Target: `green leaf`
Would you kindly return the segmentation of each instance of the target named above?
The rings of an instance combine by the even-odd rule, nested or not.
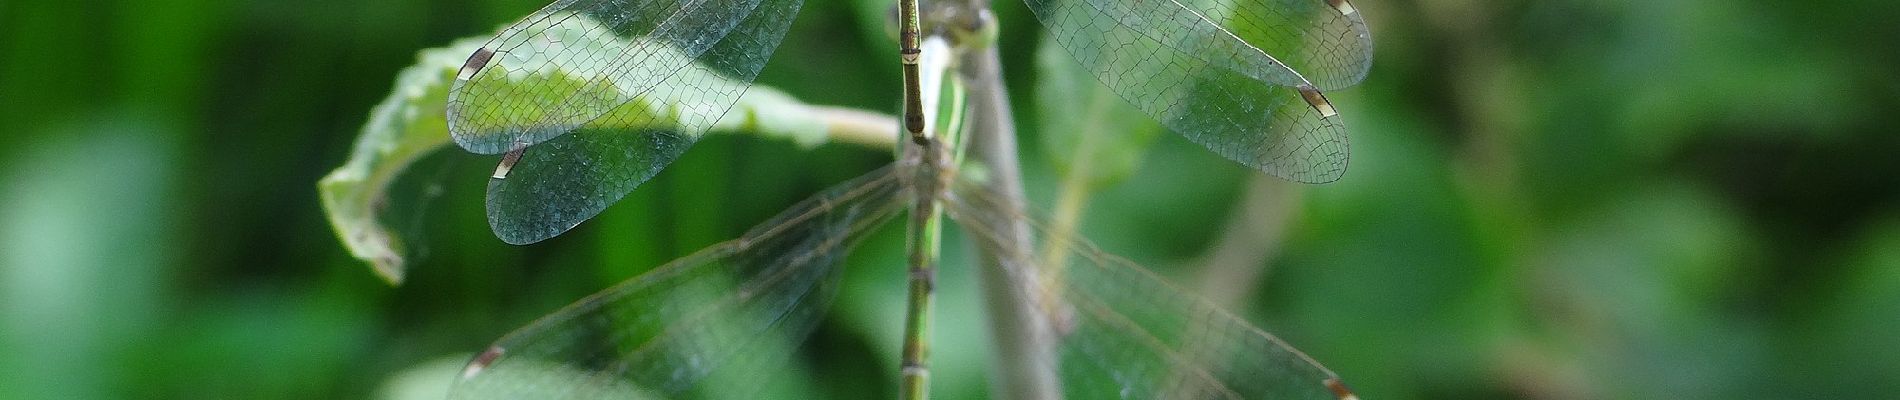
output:
[[[391,186],[413,163],[452,144],[446,127],[445,104],[447,93],[465,59],[488,40],[487,36],[459,40],[446,47],[419,51],[417,64],[400,71],[390,95],[371,110],[370,118],[361,130],[348,161],[318,182],[319,195],[330,223],[351,255],[370,264],[376,274],[394,285],[402,280],[407,260],[405,238],[381,222],[389,208]],[[827,142],[830,138],[870,144],[896,131],[896,120],[884,115],[811,106],[770,88],[752,86],[732,109],[712,125],[712,132],[752,132],[771,137],[787,138],[807,148]],[[669,108],[681,96],[695,95],[689,90],[650,91],[622,110],[680,116],[681,111]],[[535,85],[555,81],[583,81],[594,78],[586,73],[551,63],[549,67],[531,74],[510,74],[504,84]],[[573,45],[624,48],[631,45],[605,30],[559,33]],[[606,118],[602,121],[655,121],[651,118]],[[606,129],[639,129],[653,126],[594,126]],[[666,121],[678,122],[676,118],[662,118]]]
[[[354,257],[369,263],[377,274],[393,284],[402,281],[405,262],[403,241],[376,218],[386,209],[388,186],[412,163],[450,143],[444,115],[444,103],[448,88],[464,57],[479,48],[486,38],[461,39],[447,47],[424,50],[418,54],[418,63],[401,71],[390,96],[371,110],[371,116],[359,135],[349,160],[319,181],[318,189],[325,212],[333,228]]]
[[[1112,184],[1126,177],[1139,167],[1146,150],[1161,131],[1160,125],[1113,93],[1072,57],[1049,40],[1037,52],[1037,65],[1041,78],[1038,82],[1036,97],[1041,114],[1040,136],[1046,156],[1066,179],[1079,179],[1091,188]]]
[[[701,55],[690,54],[666,41],[641,37],[626,38],[587,15],[573,14],[548,18],[561,21],[534,35],[510,35],[501,46],[524,41],[537,41],[533,46],[493,55],[498,62],[486,73],[473,76],[464,88],[479,88],[479,92],[507,94],[505,101],[463,101],[459,122],[475,130],[469,135],[498,134],[516,129],[485,132],[485,128],[511,126],[525,121],[586,122],[575,129],[663,129],[689,127],[678,133],[698,135],[698,129],[731,131],[751,127],[754,119],[724,117],[726,103],[706,99],[709,92],[748,87],[748,83],[729,79],[727,67],[716,62],[683,67],[667,62],[641,62],[612,57],[578,57],[574,55],[640,54],[639,60],[701,60]],[[822,141],[824,125],[800,114],[780,114],[774,119],[757,122],[782,123],[774,133],[792,137],[806,144]],[[738,101],[799,104],[768,89],[756,89]],[[576,110],[607,110],[586,121],[572,120]],[[762,109],[737,105],[732,109],[743,114]],[[560,105],[554,110],[531,105]],[[465,56],[476,50],[455,53]],[[464,146],[471,139],[463,136]]]

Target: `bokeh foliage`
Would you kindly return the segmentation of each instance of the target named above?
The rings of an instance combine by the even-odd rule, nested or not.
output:
[[[1105,247],[1185,283],[1221,281],[1232,270],[1255,271],[1234,309],[1333,367],[1365,398],[1667,398],[1900,396],[1900,343],[1892,339],[1900,298],[1900,150],[1900,78],[1892,73],[1900,54],[1900,4],[1886,1],[1362,1],[1378,45],[1374,70],[1361,87],[1331,94],[1351,128],[1353,163],[1340,183],[1308,187],[1272,181],[1167,132],[1157,137],[1136,172],[1104,187],[1088,201],[1081,229]],[[389,287],[341,248],[320,213],[314,182],[343,161],[358,130],[416,51],[487,31],[540,5],[531,0],[255,2],[193,0],[49,1],[0,2],[0,113],[16,146],[0,167],[0,367],[0,398],[363,398],[410,388],[418,365],[453,365],[511,327],[648,268],[734,235],[819,189],[884,164],[889,150],[734,136],[711,136],[622,202],[569,234],[529,248],[501,245],[484,224],[480,193],[493,159],[452,153],[429,158],[404,180],[431,205],[405,227],[426,238],[403,286]],[[890,111],[897,105],[895,47],[884,34],[885,1],[810,1],[759,81],[811,103]],[[846,289],[798,362],[815,390],[840,398],[891,398],[902,290],[893,234],[867,242],[845,277]],[[1004,57],[1021,127],[1031,196],[1046,202],[1061,183],[1043,142],[1036,25],[1020,4],[1001,1]],[[1269,236],[1234,242],[1269,250],[1257,264],[1215,269],[1230,224],[1249,222],[1259,207],[1285,216]],[[951,399],[982,396],[983,352],[940,350],[939,393]],[[978,333],[971,279],[947,269],[939,325]],[[982,349],[980,336],[939,333],[938,349]]]

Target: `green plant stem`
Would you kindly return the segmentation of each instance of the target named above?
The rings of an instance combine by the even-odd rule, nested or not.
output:
[[[1063,178],[1051,216],[1050,224],[1044,234],[1050,237],[1066,238],[1075,236],[1079,226],[1082,211],[1086,206],[1091,189],[1088,180],[1088,163],[1075,163],[1070,172]],[[1063,282],[1069,249],[1067,240],[1045,240],[1041,255],[1037,258],[1040,276],[1047,282]]]

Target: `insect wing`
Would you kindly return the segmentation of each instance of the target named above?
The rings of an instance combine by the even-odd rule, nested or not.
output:
[[[800,6],[799,0],[706,0],[686,3],[666,2],[573,1],[556,3],[507,30],[490,44],[505,49],[482,63],[465,66],[450,96],[450,123],[457,142],[475,152],[510,152],[488,187],[488,216],[491,227],[506,243],[527,244],[555,236],[594,216],[673,162],[733,107],[762,68]],[[620,33],[631,30],[645,35],[625,40]],[[621,7],[625,15],[608,12],[605,7]]]
[[[1013,269],[1012,276],[1031,276],[1013,282],[1035,305],[1055,347],[1047,365],[1059,379],[1065,398],[1272,399],[1347,399],[1353,396],[1334,373],[1286,343],[1239,318],[1171,284],[1139,265],[1102,251],[1081,238],[1058,236],[977,186],[961,184],[946,200],[946,209],[973,241],[997,257],[1001,268]],[[1008,225],[1026,221],[1032,246],[1007,237]],[[1054,259],[1038,258],[1049,248],[1056,248]]]
[[[1116,94],[1168,128],[1222,156],[1282,178],[1307,183],[1331,182],[1343,175],[1348,161],[1347,137],[1338,113],[1322,92],[1358,83],[1371,63],[1371,42],[1363,21],[1349,2],[1321,0],[1186,0],[1025,0],[1059,45]]]
[[[749,398],[760,381],[776,375],[797,341],[813,329],[836,292],[840,275],[838,266],[853,245],[903,210],[899,180],[886,169],[849,182],[792,208],[740,237],[675,261],[568,306],[502,338],[468,365],[452,390],[454,399],[677,398]]]

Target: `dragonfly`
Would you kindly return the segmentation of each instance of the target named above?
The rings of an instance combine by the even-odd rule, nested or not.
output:
[[[917,0],[900,0],[900,52],[904,78],[905,154],[897,165],[827,193],[743,236],[583,300],[505,337],[471,363],[457,389],[461,397],[721,397],[720,373],[755,370],[777,354],[741,332],[801,334],[829,297],[836,261],[864,233],[909,204],[912,303],[907,313],[902,390],[906,398],[926,398],[928,387],[924,340],[940,222],[945,213],[1000,254],[1031,254],[980,210],[1005,210],[1002,221],[1027,221],[1033,218],[957,181],[945,149],[959,146],[929,131],[922,60],[949,50],[925,53]],[[801,5],[798,0],[697,0],[669,1],[561,0],[510,26],[466,60],[448,96],[448,123],[454,142],[471,152],[503,155],[489,185],[488,219],[498,238],[526,245],[561,234],[595,215],[673,161],[727,112],[756,77]],[[1291,181],[1336,181],[1347,162],[1343,125],[1323,91],[1351,86],[1363,78],[1370,61],[1370,37],[1357,10],[1343,0],[1182,1],[1112,0],[1025,0],[1056,40],[1111,90],[1170,128],[1226,157]],[[1334,374],[1260,330],[1138,272],[1144,269],[1095,250],[1080,239],[1046,235],[1087,267],[1060,270],[1115,272],[1057,274],[1058,285],[1017,282],[1023,292],[1037,292],[1051,330],[1062,333],[1063,356],[1049,368],[1063,372],[1064,381],[1097,383],[1062,386],[1077,397],[1278,397],[1286,391],[1351,398]],[[1004,257],[997,262],[1025,272],[1037,267],[1028,258]],[[591,34],[605,31],[634,41],[596,41]],[[1270,382],[1261,376],[1301,377],[1289,382]],[[510,396],[529,389],[558,392]],[[1150,318],[1189,318],[1156,324]],[[1071,379],[1071,364],[1084,371]]]

